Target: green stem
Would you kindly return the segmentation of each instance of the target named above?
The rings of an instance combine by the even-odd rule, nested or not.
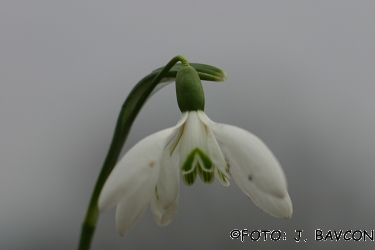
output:
[[[188,65],[187,60],[182,56],[175,56],[150,82],[147,77],[143,78],[133,89],[125,101],[120,112],[110,147],[93,191],[82,227],[81,235],[78,250],[84,250],[89,249],[99,215],[99,211],[97,205],[100,193],[105,182],[115,165],[117,161],[124,143],[127,137],[133,122],[152,91],[156,86],[176,63],[180,60],[183,65]]]

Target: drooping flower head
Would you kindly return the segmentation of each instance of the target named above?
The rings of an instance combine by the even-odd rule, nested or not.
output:
[[[290,218],[292,214],[292,204],[287,189],[287,185],[285,176],[280,165],[272,153],[262,141],[252,134],[238,127],[216,123],[210,120],[204,112],[205,103],[203,90],[199,76],[193,67],[185,63],[178,72],[176,78],[176,92],[178,105],[182,113],[177,125],[153,134],[143,139],[127,152],[117,164],[106,182],[99,198],[99,211],[104,211],[117,203],[116,218],[117,229],[122,236],[132,227],[151,203],[151,210],[157,224],[164,226],[170,223],[178,209],[178,202],[180,190],[180,177],[186,185],[193,185],[198,175],[204,183],[211,183],[216,179],[225,186],[229,186],[229,177],[231,176],[244,193],[258,206],[275,217]]]

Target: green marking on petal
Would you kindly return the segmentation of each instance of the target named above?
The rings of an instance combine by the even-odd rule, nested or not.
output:
[[[157,190],[157,185],[155,185],[155,194],[158,201],[159,199],[159,198]]]
[[[223,173],[218,169],[217,168],[217,173],[220,179],[225,183],[229,183],[228,180],[228,178],[223,174],[225,173]]]
[[[178,143],[180,140],[182,136],[183,132],[184,124],[180,129],[176,137],[171,144],[170,149],[170,155],[171,157],[173,153],[178,144]]]
[[[203,182],[209,184],[214,181],[214,166],[210,158],[199,148],[195,148],[195,149],[191,151],[181,169],[183,176],[184,182],[186,185],[190,185],[194,184],[196,178],[197,172]]]
[[[214,180],[214,172],[208,172],[201,168],[199,164],[197,164],[198,172],[200,177],[203,182],[207,184],[211,184]]]
[[[185,184],[185,185],[189,186],[193,185],[196,179],[197,173],[197,168],[195,168],[192,172],[185,174],[183,174],[183,178],[182,178]]]
[[[210,159],[204,152],[197,148],[196,150],[200,157],[203,162],[203,166],[200,167],[204,168],[202,169],[209,172],[213,172],[214,168],[214,166],[211,161]]]
[[[182,165],[181,170],[186,173],[193,171],[196,166],[193,165],[196,154],[198,154],[198,156],[203,164],[204,165],[200,167],[202,167],[204,171],[209,172],[213,172],[214,168],[213,169],[213,165],[210,159],[201,149],[197,148],[191,151],[191,152],[188,156],[184,164]]]

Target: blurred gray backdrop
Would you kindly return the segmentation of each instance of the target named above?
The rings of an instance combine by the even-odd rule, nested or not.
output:
[[[119,111],[124,100],[137,81],[154,69],[164,65],[175,55],[183,54],[192,62],[208,63],[224,69],[229,76],[225,83],[204,82],[207,115],[214,121],[239,126],[257,135],[270,147],[281,163],[287,177],[295,213],[290,220],[273,218],[254,205],[232,181],[228,188],[219,184],[205,185],[199,179],[193,187],[182,186],[178,213],[170,225],[163,228],[156,226],[149,209],[131,231],[122,238],[116,233],[114,208],[101,215],[91,249],[355,249],[374,249],[375,241],[315,241],[314,230],[375,230],[374,206],[375,174],[375,1],[295,1],[0,1],[0,132],[0,249],[76,249],[81,225],[92,190],[108,148]],[[140,113],[124,148],[124,152],[145,136],[175,124],[181,115],[176,102],[174,85],[170,84],[154,95]],[[231,229],[266,230],[280,230],[286,233],[286,240],[272,241],[232,240],[229,236]],[[296,230],[303,230],[303,242],[295,243]]]

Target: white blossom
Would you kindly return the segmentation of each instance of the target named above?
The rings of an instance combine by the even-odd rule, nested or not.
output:
[[[260,139],[252,134],[240,128],[211,121],[203,111],[191,111],[182,113],[180,120],[176,126],[155,133],[143,139],[128,151],[117,164],[108,178],[99,197],[99,210],[103,212],[117,203],[116,218],[117,231],[122,236],[134,225],[150,204],[152,213],[158,225],[164,226],[169,224],[178,210],[178,202],[180,190],[180,175],[185,184],[192,185],[198,174],[204,183],[211,183],[215,176],[223,185],[229,186],[229,174],[241,189],[255,204],[268,213],[276,217],[287,218],[292,217],[292,204],[287,189],[287,183],[283,171],[274,155]]]

